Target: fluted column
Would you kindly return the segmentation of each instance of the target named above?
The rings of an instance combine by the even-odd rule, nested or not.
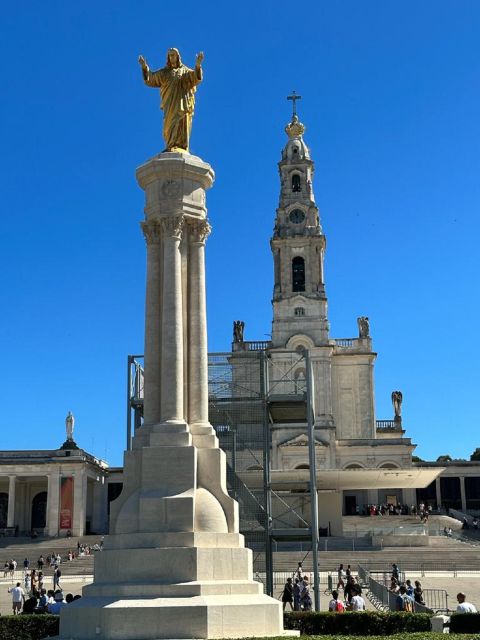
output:
[[[144,421],[147,426],[159,423],[161,419],[161,393],[160,389],[161,367],[161,356],[162,340],[161,329],[162,299],[160,294],[162,287],[163,262],[162,257],[162,226],[157,220],[141,223],[147,246],[147,270],[145,320],[145,348],[144,353],[145,371],[144,396]]]
[[[209,223],[205,220],[200,220],[190,224],[189,271],[189,311],[188,315],[189,343],[189,422],[191,427],[200,426],[210,426],[208,420],[208,365],[206,309],[205,266],[205,242],[211,230]],[[192,434],[196,430],[192,428]]]
[[[182,265],[180,249],[180,244],[184,222],[183,216],[173,216],[162,219],[163,237],[163,299],[162,332],[161,385],[161,423],[185,423],[183,396],[184,387],[183,360],[183,323],[182,300]]]

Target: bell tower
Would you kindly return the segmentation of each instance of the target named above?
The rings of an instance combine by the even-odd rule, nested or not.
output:
[[[324,283],[324,258],[326,239],[323,233],[313,191],[314,164],[310,156],[310,151],[303,139],[305,127],[299,120],[296,110],[296,100],[301,98],[294,93],[287,98],[293,101],[292,119],[285,128],[288,138],[279,163],[280,195],[271,245],[274,263],[272,347],[286,347],[291,337],[300,334],[307,335],[315,346],[328,345],[329,324],[327,318],[327,302]]]

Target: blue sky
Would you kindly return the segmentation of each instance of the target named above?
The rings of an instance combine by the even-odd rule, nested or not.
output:
[[[369,315],[376,352],[376,418],[392,418],[390,391],[402,389],[404,424],[421,457],[432,459],[443,453],[468,458],[478,441],[479,282],[480,3],[472,1],[268,2],[122,2],[85,0],[80,3],[54,1],[9,3],[2,8],[0,48],[1,95],[0,108],[0,154],[2,311],[0,319],[2,342],[2,449],[54,448],[64,440],[64,418],[69,409],[76,415],[75,438],[83,448],[120,465],[125,438],[125,381],[127,353],[143,352],[145,249],[140,229],[144,195],[135,182],[135,168],[163,148],[157,93],[143,85],[136,57],[142,52],[153,67],[163,66],[167,47],[178,46],[186,64],[193,64],[196,51],[205,51],[204,82],[198,92],[191,150],[213,165],[217,180],[207,199],[213,231],[206,247],[210,351],[229,350],[232,320],[245,319],[247,339],[266,339],[271,327],[272,262],[269,244],[279,192],[277,166],[291,110],[284,97],[294,89],[303,96],[299,111],[316,166],[314,188],[327,241],[326,281],[332,337],[355,337],[357,315]]]

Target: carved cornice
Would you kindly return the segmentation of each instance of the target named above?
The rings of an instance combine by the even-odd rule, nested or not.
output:
[[[169,237],[181,238],[184,226],[184,218],[181,214],[176,216],[172,216],[166,217],[161,219],[161,223],[164,234]]]
[[[204,244],[211,232],[211,226],[207,220],[197,220],[189,222],[189,226],[191,233],[192,242],[202,244]]]
[[[162,226],[158,221],[154,220],[153,221],[141,222],[141,226],[146,242],[147,246],[150,245],[159,244],[161,240],[162,236]]]

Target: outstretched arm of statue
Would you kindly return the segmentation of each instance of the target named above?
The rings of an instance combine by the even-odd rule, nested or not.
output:
[[[141,54],[138,58],[138,61],[142,69],[142,73],[144,81],[148,86],[158,86],[154,81],[153,75],[150,70],[150,69],[144,57]]]
[[[203,52],[199,52],[196,57],[195,69],[196,75],[199,81],[201,81],[203,76],[202,71],[201,65],[204,59],[204,54]]]

